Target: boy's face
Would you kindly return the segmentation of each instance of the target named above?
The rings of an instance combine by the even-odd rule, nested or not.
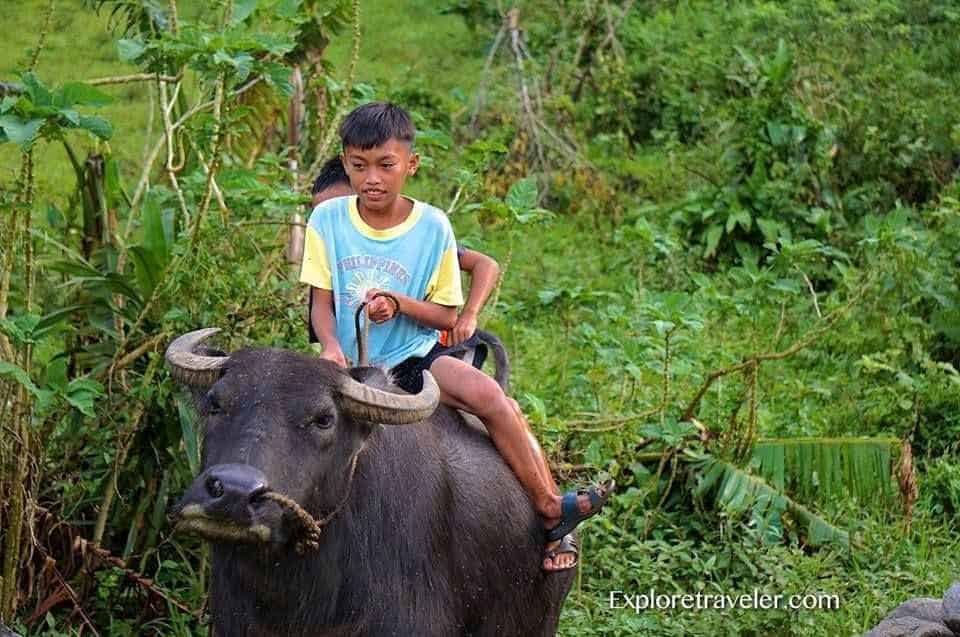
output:
[[[362,208],[374,212],[385,212],[391,209],[402,189],[407,178],[415,173],[419,164],[419,157],[406,142],[391,138],[381,145],[365,150],[351,146],[345,147],[343,155],[344,168],[357,195]]]

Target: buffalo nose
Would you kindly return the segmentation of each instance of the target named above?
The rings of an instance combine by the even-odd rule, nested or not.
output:
[[[222,464],[211,467],[198,477],[184,499],[184,505],[192,504],[199,505],[207,515],[230,519],[240,523],[248,522],[254,509],[263,501],[262,495],[269,490],[266,476],[259,470],[251,466],[242,464]]]

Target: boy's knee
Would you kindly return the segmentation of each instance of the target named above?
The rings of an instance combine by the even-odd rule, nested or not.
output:
[[[471,395],[472,401],[482,410],[489,413],[504,412],[502,411],[513,410],[508,401],[501,388],[491,378],[489,382],[478,383]]]
[[[482,372],[472,367],[464,366],[454,369],[448,366],[439,369],[440,373],[448,378],[455,374],[458,380],[457,387],[448,386],[446,389],[441,381],[441,389],[448,391],[472,413],[484,420],[501,420],[512,419],[519,413],[519,406],[516,401],[506,395],[496,381]]]
[[[512,412],[513,408],[509,401],[498,384],[490,378],[485,375],[478,374],[477,382],[471,383],[465,402],[471,406],[471,411],[482,418],[501,418]]]

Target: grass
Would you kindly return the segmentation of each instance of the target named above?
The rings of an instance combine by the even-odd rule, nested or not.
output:
[[[120,60],[115,45],[115,36],[110,32],[108,14],[98,15],[84,6],[80,0],[60,0],[55,3],[51,26],[35,70],[40,80],[49,85],[134,73],[136,68]],[[125,173],[130,175],[140,163],[147,130],[148,112],[148,86],[142,83],[102,87],[116,100],[96,113],[111,122],[115,131],[108,150],[119,160]],[[36,46],[49,0],[19,0],[4,7],[5,36],[0,44],[0,81],[16,81],[18,72],[27,69],[31,50]],[[37,169],[37,190],[61,202],[74,187],[73,171],[61,144],[40,144],[34,153]],[[0,155],[0,187],[14,182],[20,155],[9,144]],[[74,134],[69,141],[80,158],[98,150],[98,143],[89,135]]]
[[[480,80],[485,44],[482,38],[472,33],[459,16],[440,13],[447,3],[434,0],[415,0],[407,3],[361,1],[361,46],[356,79],[387,91],[417,86],[429,87],[433,91],[448,93],[458,89],[469,96]],[[344,32],[331,43],[327,55],[339,73],[345,73],[350,61],[353,43],[350,32]]]
[[[374,86],[382,96],[417,86],[450,94],[468,95],[476,88],[482,66],[484,41],[469,30],[458,16],[440,14],[441,3],[419,0],[407,3],[361,2],[362,38],[357,80]],[[54,5],[53,21],[35,72],[47,85],[134,73],[139,69],[120,60],[106,9],[101,16],[84,6],[81,0],[58,0]],[[102,87],[116,101],[97,111],[115,127],[109,150],[120,162],[123,174],[129,179],[137,178],[147,139],[150,88],[146,82]],[[38,38],[50,0],[18,0],[4,8],[5,36],[0,45],[0,81],[16,81],[17,73],[26,69]],[[37,189],[61,205],[74,186],[73,171],[61,144],[40,144],[36,150]],[[349,28],[333,40],[328,53],[337,77],[345,77],[354,43]],[[10,145],[0,156],[0,188],[14,183],[20,155]],[[91,136],[76,134],[69,139],[80,158],[98,150],[98,144]],[[154,120],[151,144],[159,132],[159,120]]]

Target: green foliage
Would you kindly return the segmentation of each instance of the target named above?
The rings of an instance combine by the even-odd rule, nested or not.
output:
[[[30,229],[14,254],[9,306],[0,330],[24,358],[0,363],[0,389],[24,386],[34,398],[31,425],[42,443],[36,499],[88,536],[110,491],[122,494],[107,509],[103,544],[191,608],[203,604],[202,551],[197,543],[170,536],[164,512],[198,470],[201,433],[189,401],[162,371],[162,349],[172,336],[205,324],[222,327],[225,349],[253,343],[307,350],[301,287],[283,261],[284,223],[307,199],[291,185],[283,128],[293,62],[309,67],[308,91],[321,90],[328,110],[308,119],[299,149],[307,166],[336,110],[372,99],[391,99],[412,108],[424,161],[411,194],[451,211],[458,236],[499,260],[504,276],[485,325],[503,337],[512,355],[516,393],[562,481],[612,474],[621,486],[603,514],[583,527],[583,571],[560,622],[563,635],[859,635],[903,598],[940,594],[959,569],[956,535],[947,523],[959,514],[960,281],[957,277],[960,207],[955,158],[960,140],[956,86],[960,16],[942,0],[845,2],[635,3],[622,21],[615,2],[524,3],[519,15],[526,67],[545,145],[568,143],[553,173],[531,176],[514,59],[509,48],[493,61],[481,117],[473,118],[481,71],[502,17],[490,2],[363,4],[361,53],[356,80],[350,81],[352,2],[248,0],[212,5],[183,3],[173,34],[169,2],[96,0],[87,4],[112,17],[96,25],[98,46],[52,48],[0,103],[2,140],[19,162],[32,149],[38,177]],[[841,609],[829,612],[625,612],[608,608],[609,591],[647,591],[663,592],[826,592],[841,595]],[[170,115],[188,118],[176,135],[172,182],[163,148],[153,168],[141,173],[149,92],[132,86],[97,89],[74,81],[76,55],[89,49],[108,61],[89,76],[146,72],[185,76]],[[202,634],[206,629],[180,610],[149,616],[118,572],[101,569],[82,604],[102,634]],[[895,439],[912,441],[921,493],[906,531],[891,478]],[[67,605],[20,632],[37,635],[76,634]],[[799,344],[804,347],[745,371],[718,376],[686,415],[709,374]],[[79,11],[61,30],[79,43],[73,24],[94,30]],[[27,240],[36,274],[27,310]],[[189,108],[213,103],[222,78],[225,109]],[[206,190],[211,165],[225,206]],[[20,202],[15,189],[0,189],[0,203]],[[156,111],[148,152],[163,130]]]
[[[845,548],[849,546],[849,538],[847,533],[766,484],[763,480],[753,476],[729,463],[711,457],[697,457],[697,482],[693,494],[700,498],[711,497],[726,515],[736,517],[750,510],[750,524],[765,543],[781,540],[783,532],[782,516],[787,511],[797,518],[806,544],[817,547],[831,542]]]
[[[482,203],[469,204],[463,208],[464,212],[472,212],[481,211],[492,214],[495,218],[508,223],[513,233],[517,233],[521,227],[549,220],[555,216],[553,212],[538,206],[538,189],[535,177],[526,177],[513,183],[506,195],[502,198],[491,197]]]
[[[955,458],[940,457],[926,463],[921,484],[921,500],[923,504],[933,515],[941,516],[945,519],[957,519],[960,515],[960,465]]]
[[[134,32],[142,34],[154,34],[167,29],[169,25],[169,18],[166,7],[156,0],[84,0],[84,4],[98,12],[109,9],[109,15],[112,27],[122,27],[121,31],[124,35]]]
[[[54,140],[62,139],[64,130],[75,129],[84,130],[101,139],[108,140],[114,131],[108,122],[99,117],[82,115],[74,108],[80,106],[100,106],[110,103],[111,98],[93,87],[79,82],[71,82],[52,90],[47,87],[30,71],[21,75],[20,96],[9,95],[0,100],[0,143],[11,142],[20,146],[21,150],[26,150],[32,146],[38,137]]]
[[[783,237],[794,240],[813,238],[842,246],[858,239],[850,227],[866,213],[889,210],[896,199],[920,205],[932,201],[954,171],[957,95],[947,87],[957,80],[955,40],[947,34],[957,27],[938,2],[898,3],[871,2],[830,9],[812,0],[781,5],[759,1],[728,6],[705,2],[641,6],[627,15],[618,38],[622,52],[611,46],[602,11],[558,9],[554,22],[586,21],[586,47],[572,49],[582,55],[557,73],[578,79],[573,100],[561,109],[573,113],[592,139],[591,152],[610,170],[626,174],[622,157],[655,144],[670,150],[674,177],[687,187],[659,205],[707,258],[738,256],[741,241],[759,247]],[[546,47],[561,47],[567,30],[535,31]]]
[[[861,439],[793,438],[789,439],[764,439],[755,445],[751,462],[757,471],[774,489],[794,494],[806,502],[814,502],[826,505],[852,498],[862,505],[872,505],[881,508],[894,502],[899,498],[892,480],[894,452],[899,445],[898,439]]]

